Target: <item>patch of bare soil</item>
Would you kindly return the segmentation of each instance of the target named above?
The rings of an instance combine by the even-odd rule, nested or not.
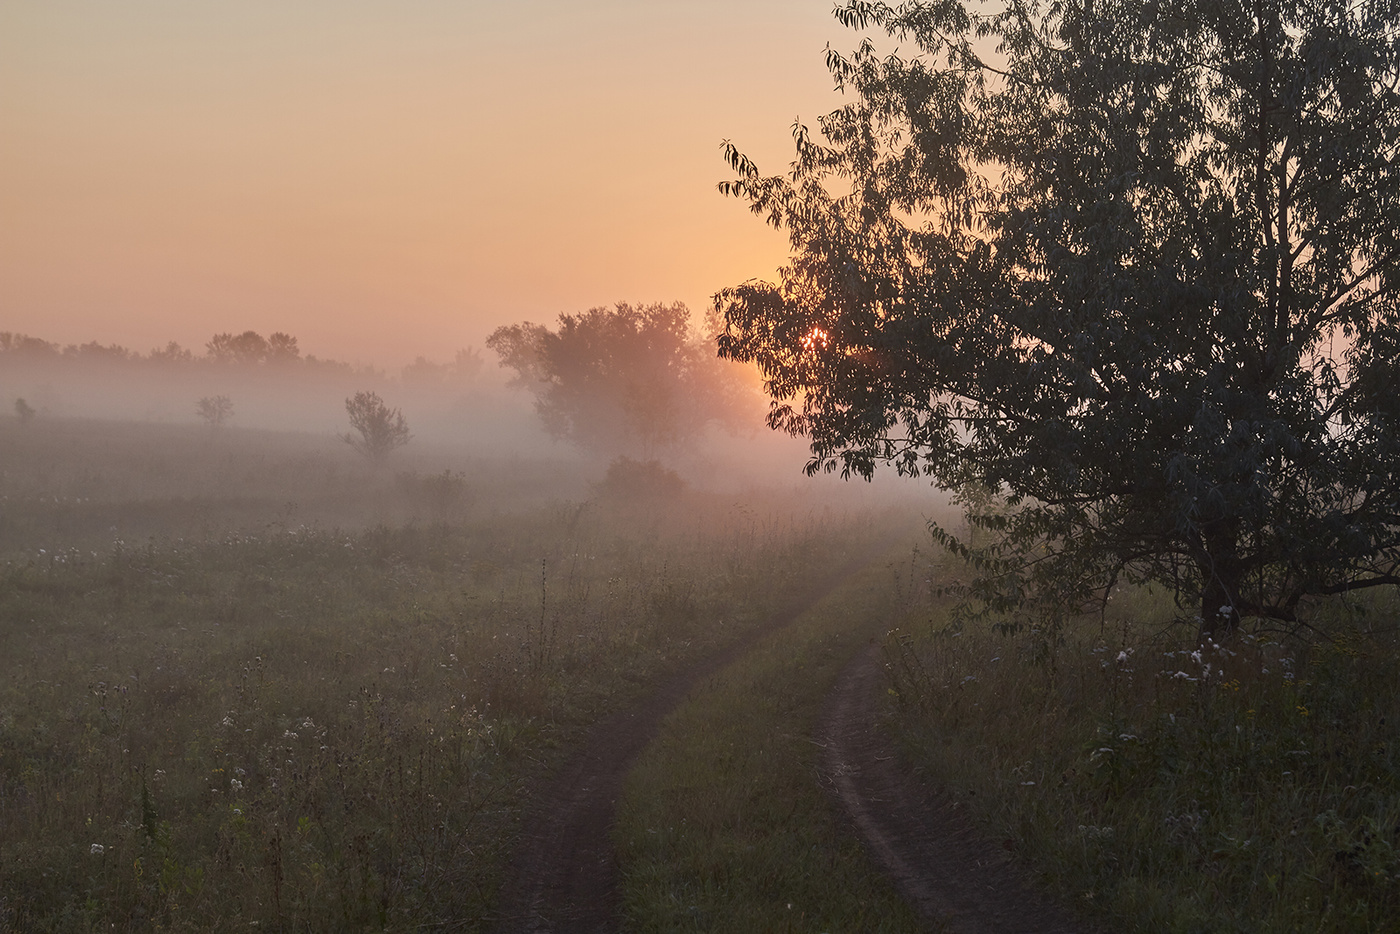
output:
[[[579,752],[560,771],[526,815],[521,838],[509,866],[494,929],[502,934],[589,934],[616,930],[619,908],[617,893],[618,869],[611,841],[616,803],[635,758],[654,737],[663,719],[684,701],[691,690],[738,659],[764,637],[780,629],[884,550],[876,549],[852,559],[829,579],[829,584],[774,617],[732,645],[665,682],[640,704],[609,716],[591,728]]]
[[[816,739],[823,747],[822,778],[840,801],[870,852],[888,869],[904,895],[933,926],[960,934],[1088,934],[1092,929],[1073,920],[1069,913],[1027,886],[1005,850],[984,840],[945,795],[928,787],[899,765],[891,738],[878,727],[878,702],[885,684],[879,644],[872,644],[845,667],[830,695]]]

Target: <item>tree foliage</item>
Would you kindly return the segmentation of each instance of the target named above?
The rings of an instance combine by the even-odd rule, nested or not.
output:
[[[399,409],[388,407],[376,392],[361,391],[346,399],[345,406],[353,432],[340,435],[341,439],[374,463],[383,462],[391,452],[409,442],[411,436],[406,420]]]
[[[458,349],[451,363],[437,364],[420,355],[413,362],[402,369],[401,374],[404,382],[425,386],[452,387],[470,387],[478,381],[485,364],[485,358],[481,351],[473,347]]]
[[[169,341],[164,348],[153,348],[147,358],[148,362],[168,365],[186,365],[194,361],[194,356],[192,352],[174,341]]]
[[[196,412],[203,421],[213,430],[219,429],[233,415],[233,404],[231,399],[224,394],[200,398],[196,405]]]
[[[206,345],[209,358],[216,362],[248,365],[257,364],[288,364],[300,361],[300,351],[296,337],[282,332],[274,332],[266,339],[254,331],[249,330],[240,334],[216,333]]]
[[[589,449],[610,454],[633,452],[649,459],[660,450],[673,449],[693,440],[707,424],[737,425],[741,390],[724,362],[717,359],[710,343],[692,331],[684,303],[639,305],[619,303],[612,308],[596,307],[579,314],[560,314],[557,331],[531,322],[497,328],[485,343],[500,356],[500,365],[516,370],[514,384],[528,388],[536,398],[536,410],[549,433]]]
[[[1002,533],[995,546],[974,549],[938,533],[982,568],[969,594],[1004,609],[1034,592],[1063,604],[1104,598],[1117,580],[1168,582],[1196,609],[1205,633],[1236,626],[1242,614],[1294,620],[1307,597],[1400,582],[1400,386],[1397,258],[1400,254],[1400,5],[1392,0],[1073,0],[988,7],[945,0],[886,3],[847,0],[835,14],[846,26],[888,34],[905,52],[881,55],[868,39],[850,56],[828,52],[828,67],[850,102],[820,120],[820,135],[798,126],[791,174],[766,177],[733,146],[726,152],[736,177],[720,186],[791,235],[794,254],[779,283],[748,282],[719,294],[727,325],[720,352],[760,365],[773,400],[769,423],[812,439],[810,467],[866,476],[883,460],[952,488],[973,484],[1003,496],[1009,509],[972,510],[972,522]]]

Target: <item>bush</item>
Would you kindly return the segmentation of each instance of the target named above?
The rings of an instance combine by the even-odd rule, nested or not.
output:
[[[440,473],[425,476],[414,472],[399,473],[396,478],[396,486],[412,510],[426,512],[433,518],[441,521],[451,518],[459,518],[473,502],[475,497],[466,482],[465,474],[446,469]]]
[[[596,495],[604,499],[624,501],[673,500],[685,493],[687,484],[677,473],[655,460],[637,461],[625,456],[620,456],[611,463],[603,480],[593,486]]]

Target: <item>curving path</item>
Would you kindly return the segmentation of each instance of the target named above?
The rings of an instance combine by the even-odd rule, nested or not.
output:
[[[777,631],[886,550],[883,545],[853,558],[832,574],[826,586],[805,594],[802,599],[721,651],[667,681],[641,703],[603,719],[590,730],[580,750],[555,777],[525,817],[522,838],[507,868],[507,877],[494,927],[501,934],[590,934],[615,930],[620,915],[617,894],[618,869],[611,841],[616,806],[626,776],[638,754],[652,740],[664,718],[684,701],[691,689],[740,658],[760,640]]]
[[[906,897],[926,919],[955,934],[1088,934],[1090,929],[1076,923],[1068,914],[1025,886],[1004,853],[978,837],[970,823],[942,796],[928,790],[898,765],[892,742],[877,726],[880,696],[885,685],[880,645],[872,643],[844,668],[830,696],[816,739],[823,747],[822,778],[839,799],[870,852],[884,865]]]
[[[854,828],[917,910],[938,929],[964,934],[1088,934],[1092,931],[1024,885],[1004,853],[980,839],[966,820],[897,765],[891,741],[875,726],[884,682],[879,644],[872,643],[845,667],[831,693],[816,738],[823,747],[821,777],[846,809]],[[683,702],[692,689],[738,659],[762,639],[781,628],[875,557],[868,553],[831,576],[829,584],[718,653],[665,682],[641,703],[613,714],[592,727],[582,745],[526,813],[521,837],[510,863],[493,929],[501,934],[591,934],[616,931],[619,923],[618,868],[611,840],[616,804],[633,761],[656,734],[663,719]]]

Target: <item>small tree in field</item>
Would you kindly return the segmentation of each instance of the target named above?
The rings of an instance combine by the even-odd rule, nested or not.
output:
[[[22,425],[27,425],[32,421],[37,411],[25,401],[24,397],[16,398],[15,407],[16,415]]]
[[[233,415],[233,405],[231,399],[223,394],[199,399],[196,411],[200,418],[213,430],[219,429]]]
[[[370,460],[377,463],[381,462],[395,449],[407,444],[411,437],[406,421],[400,410],[389,408],[377,394],[366,390],[346,399],[345,405],[353,432],[340,435],[343,440]]]

